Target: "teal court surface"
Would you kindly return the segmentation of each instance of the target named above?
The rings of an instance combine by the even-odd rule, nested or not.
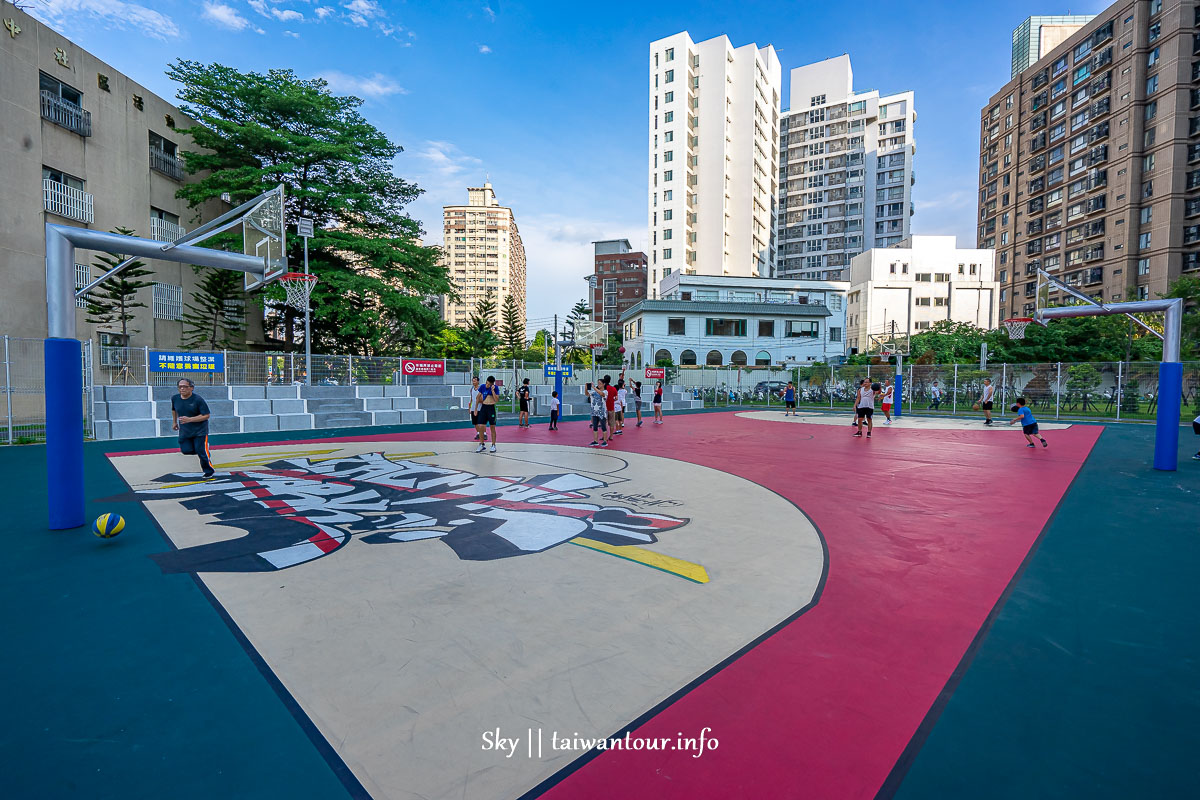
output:
[[[498,453],[478,453],[467,425],[213,436],[214,478],[205,482],[169,438],[87,444],[89,518],[116,511],[128,521],[120,536],[103,542],[86,529],[47,532],[44,447],[0,448],[7,540],[0,581],[6,624],[2,796],[16,798],[1017,798],[1167,798],[1193,795],[1200,712],[1200,598],[1196,437],[1181,431],[1179,472],[1152,471],[1153,428],[1133,425],[1044,424],[1048,448],[1027,449],[1018,428],[985,429],[977,420],[905,417],[865,438],[852,438],[848,414],[680,413],[616,436],[608,449],[593,449],[584,422],[500,428]]]

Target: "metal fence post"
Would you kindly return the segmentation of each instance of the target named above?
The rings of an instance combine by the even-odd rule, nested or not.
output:
[[[1123,382],[1123,362],[1119,361],[1117,365],[1117,379],[1116,402],[1116,418],[1119,422],[1121,418],[1121,406]]]
[[[295,361],[295,353],[289,353],[289,373],[293,383],[296,379],[294,359]]]
[[[347,385],[354,385],[353,360],[353,356],[351,353],[348,357],[348,376]]]
[[[1002,409],[1007,407],[1007,364],[1002,364],[1002,382],[1001,386],[1002,390]]]
[[[954,364],[952,406],[952,415],[956,415],[957,411],[958,378],[958,364]]]
[[[13,420],[11,379],[10,360],[10,336],[4,335],[4,360],[5,382],[5,390],[7,409],[7,434],[8,444],[12,445],[14,441],[14,431]]]
[[[149,359],[148,355],[149,351],[148,345],[143,347],[144,353],[144,371],[145,385],[150,386],[149,369]]]
[[[1055,419],[1060,419],[1061,393],[1062,365],[1060,361],[1057,363],[1056,384],[1056,400]]]
[[[229,386],[229,368],[230,366],[228,349],[223,349],[223,382],[225,386]]]
[[[915,393],[914,370],[914,365],[910,363],[910,374],[908,384],[908,409],[911,415],[912,411],[912,404],[913,394]]]
[[[91,439],[96,440],[95,400],[94,393],[94,361],[93,340],[89,338],[86,343],[85,358],[85,376],[84,383],[88,404],[89,431]]]

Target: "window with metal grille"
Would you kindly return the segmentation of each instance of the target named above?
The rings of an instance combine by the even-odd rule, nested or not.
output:
[[[153,284],[153,315],[154,319],[173,320],[178,321],[182,319],[182,308],[183,304],[182,287],[168,284],[157,283]]]
[[[75,278],[75,286],[76,290],[81,289],[92,281],[90,266],[76,263],[74,266]],[[75,298],[75,303],[77,308],[87,308],[87,295]]]

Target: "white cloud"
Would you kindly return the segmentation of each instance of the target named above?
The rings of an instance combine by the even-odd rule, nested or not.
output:
[[[407,94],[407,90],[403,88],[393,79],[380,73],[375,73],[369,76],[355,76],[336,71],[326,71],[317,76],[328,82],[330,90],[336,93],[350,94],[363,98],[377,99],[394,94]]]
[[[204,2],[203,16],[221,26],[234,31],[241,31],[249,29],[261,34],[265,32],[256,26],[234,8],[219,2]]]
[[[300,37],[299,33],[289,30],[285,30],[283,35],[293,38],[299,39]]]
[[[334,13],[334,9],[327,7],[317,7],[314,11],[315,15],[320,19],[325,19],[330,15]]]
[[[120,0],[41,0],[25,7],[28,12],[59,29],[74,27],[84,19],[97,22],[108,28],[140,30],[148,36],[165,41],[180,36],[180,30],[171,17],[145,6]]]
[[[482,9],[489,19],[490,21],[494,22],[496,19],[496,14],[494,10],[488,6],[485,5]]]
[[[489,46],[485,44],[478,45],[478,52],[481,54],[489,54],[493,52]]]

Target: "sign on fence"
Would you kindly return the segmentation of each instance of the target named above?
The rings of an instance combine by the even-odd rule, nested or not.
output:
[[[657,379],[666,379],[666,369],[663,367],[647,367],[644,371],[644,376],[646,380]]]
[[[403,359],[401,368],[404,375],[411,376],[441,376],[445,374],[445,363],[441,360],[429,360]]]
[[[150,372],[189,372],[193,371],[210,372],[224,372],[224,354],[200,354],[157,351],[150,351]]]
[[[573,376],[573,365],[569,365],[556,366],[548,364],[544,366],[544,377],[549,378],[560,376],[565,378],[569,378]]]

